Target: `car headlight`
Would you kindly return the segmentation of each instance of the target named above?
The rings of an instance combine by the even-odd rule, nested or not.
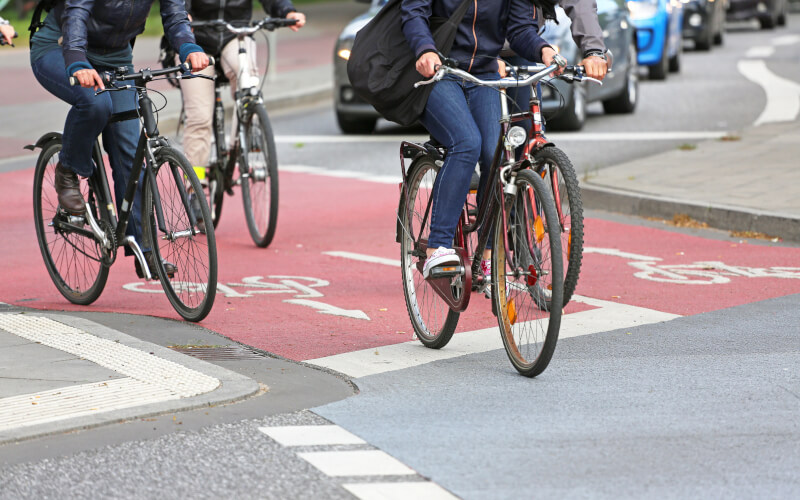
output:
[[[337,56],[345,60],[349,60],[350,54],[351,54],[351,50],[347,48],[342,48],[337,51]]]
[[[645,0],[637,1],[630,0],[627,3],[632,19],[646,19],[655,17],[658,11],[658,0]]]

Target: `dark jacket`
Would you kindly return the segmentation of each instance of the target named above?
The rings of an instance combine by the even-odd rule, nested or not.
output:
[[[86,55],[87,49],[99,54],[121,50],[131,43],[133,39],[143,31],[153,0],[65,0],[54,7],[55,16],[62,28],[64,60],[67,67],[74,63],[84,63],[90,68]],[[183,43],[196,43],[188,22],[183,0],[160,0],[160,8],[162,21],[167,38],[177,52]]]
[[[249,22],[252,17],[252,8],[253,0],[185,0],[185,7],[193,19],[197,21],[223,19],[229,22]],[[231,32],[219,32],[207,27],[196,27],[194,33],[198,44],[208,53],[218,57],[223,47],[235,37]],[[285,18],[287,14],[296,10],[290,0],[260,0],[265,12],[272,17]]]
[[[538,34],[538,27],[534,20],[534,4],[529,0],[473,0],[457,31],[455,40],[449,56],[458,61],[461,68],[474,73],[497,70],[496,59],[507,38],[514,51],[526,58],[535,61],[541,61],[541,49],[548,45]],[[417,57],[427,51],[436,50],[428,23],[431,17],[447,18],[459,6],[462,0],[403,0],[401,9],[403,33]]]

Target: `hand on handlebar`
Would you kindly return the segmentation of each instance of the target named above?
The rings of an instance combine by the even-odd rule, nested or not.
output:
[[[609,68],[606,60],[601,57],[589,55],[591,56],[585,58],[580,64],[584,67],[584,71],[587,77],[602,81],[606,75]]]
[[[73,77],[81,87],[88,88],[94,88],[95,91],[101,90],[105,90],[105,86],[103,80],[95,69],[80,69],[73,74]]]
[[[442,62],[439,56],[434,52],[426,52],[419,57],[416,63],[416,69],[424,78],[431,78],[437,71],[438,67],[442,65]]]
[[[566,65],[566,59],[559,55],[555,50],[548,46],[547,46],[542,49],[542,59],[543,63],[547,66],[554,64],[558,64],[560,67],[553,72],[552,75],[554,77],[562,74]]]
[[[204,69],[209,65],[210,61],[208,56],[203,52],[194,52],[187,55],[186,61],[190,66],[193,73],[200,71]]]
[[[294,25],[289,26],[292,31],[297,31],[304,26],[306,22],[306,18],[305,14],[295,11],[290,13],[286,15],[286,19],[293,19],[297,21]]]
[[[14,46],[12,39],[18,36],[13,26],[9,24],[0,25],[0,40],[12,46]]]

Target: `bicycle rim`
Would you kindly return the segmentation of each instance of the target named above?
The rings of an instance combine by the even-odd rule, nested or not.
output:
[[[277,161],[273,134],[266,111],[261,105],[256,105],[254,112],[250,113],[244,127],[245,142],[242,146],[242,155],[247,174],[241,176],[242,192],[246,219],[251,236],[256,245],[263,248],[270,244],[274,236],[276,226],[278,209],[278,182]]]
[[[217,281],[217,257],[214,231],[208,206],[204,198],[200,196],[200,213],[197,218],[198,226],[192,229],[189,214],[188,193],[203,191],[193,170],[183,155],[171,148],[162,148],[158,153],[155,166],[148,174],[154,176],[164,220],[165,226],[159,227],[151,178],[145,180],[144,212],[143,216],[145,241],[150,245],[158,263],[156,267],[157,274],[170,302],[178,313],[187,321],[200,321],[210,312],[215,297]],[[177,271],[170,278],[161,264],[163,259],[177,266]],[[203,232],[198,232],[197,227],[202,227],[200,218],[206,227]]]
[[[425,261],[425,250],[430,229],[430,213],[426,218],[433,185],[439,169],[429,158],[420,159],[411,167],[407,180],[407,199],[401,190],[400,216],[401,246],[401,269],[405,299],[410,319],[415,332],[422,344],[431,348],[440,348],[446,345],[452,337],[460,314],[453,311],[425,280],[418,264]]]
[[[542,175],[545,182],[552,190],[559,216],[562,256],[562,260],[564,264],[564,306],[569,302],[576,288],[579,278],[582,262],[584,231],[583,209],[578,179],[573,167],[566,154],[556,148],[548,147],[536,152],[537,171]]]
[[[101,294],[107,281],[109,270],[101,261],[102,254],[96,239],[72,232],[56,230],[55,220],[66,220],[66,216],[60,211],[54,184],[55,168],[58,162],[61,146],[61,142],[53,142],[45,146],[37,162],[34,183],[34,215],[37,238],[44,262],[51,278],[56,287],[65,298],[74,304],[85,305],[93,303]],[[88,181],[81,179],[81,189],[84,200],[94,199],[90,194]],[[96,219],[101,220],[95,203],[92,203],[92,211]]]
[[[492,293],[503,343],[512,365],[522,374],[529,377],[537,376],[547,367],[556,346],[562,312],[561,307],[543,308],[541,303],[551,301],[555,305],[563,302],[563,277],[557,213],[549,190],[542,179],[531,171],[521,171],[516,178],[517,195],[505,197],[505,210],[499,212],[495,226],[492,259]]]

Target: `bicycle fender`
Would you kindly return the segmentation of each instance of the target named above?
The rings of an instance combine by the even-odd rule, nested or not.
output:
[[[37,148],[44,148],[49,142],[54,141],[62,141],[62,133],[58,132],[48,132],[42,136],[37,140],[35,144],[30,144],[23,147],[28,150],[33,151]]]

